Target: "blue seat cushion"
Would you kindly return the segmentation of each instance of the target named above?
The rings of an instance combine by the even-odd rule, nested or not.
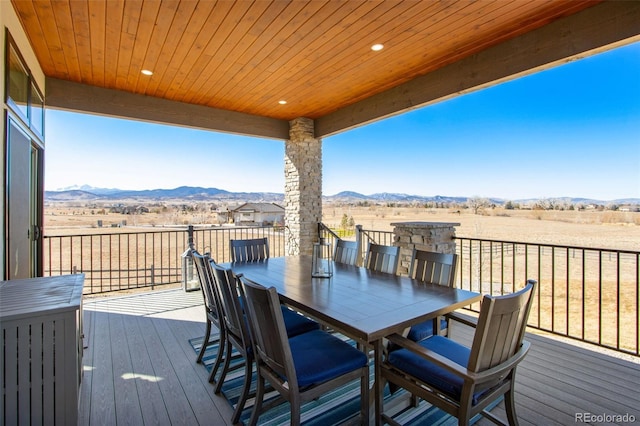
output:
[[[347,343],[328,333],[320,330],[315,330],[290,338],[289,342],[295,367],[299,387],[304,388],[308,386],[325,382],[362,367],[367,364],[368,358],[364,353]]]
[[[428,320],[416,325],[412,326],[407,336],[408,339],[413,341],[418,342],[427,338],[433,335],[433,320]],[[447,323],[446,319],[442,318],[441,321],[441,329],[447,329]]]
[[[320,327],[318,323],[290,309],[285,306],[281,306],[284,321],[287,331],[288,338],[311,331],[320,329]]]
[[[309,331],[320,329],[320,325],[316,322],[281,304],[281,308],[286,329],[287,329],[287,336],[291,337],[308,332]],[[240,297],[240,304],[243,311],[245,311],[244,301]]]
[[[425,383],[434,387],[459,401],[463,384],[463,379],[434,364],[406,349],[400,349],[390,353],[388,359],[389,364],[417,378]],[[470,349],[451,340],[442,336],[435,335],[418,343],[421,346],[439,354],[464,367],[467,367],[470,354]],[[474,394],[473,399],[474,406],[487,389],[482,389]]]

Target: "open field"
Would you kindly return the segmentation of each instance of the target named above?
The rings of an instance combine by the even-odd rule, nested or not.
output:
[[[461,223],[456,229],[456,235],[462,237],[538,243],[570,245],[603,248],[613,248],[629,250],[640,250],[640,213],[604,211],[546,211],[490,209],[480,214],[474,214],[468,210],[461,210],[439,209],[379,207],[337,208],[328,206],[324,208],[323,222],[330,226],[339,226],[343,214],[354,217],[355,223],[360,224],[366,229],[383,230],[393,230],[392,223],[408,221],[448,222]]]
[[[413,207],[390,207],[378,206],[362,207],[325,205],[323,211],[323,222],[329,226],[339,228],[344,214],[368,230],[393,230],[392,223],[407,221],[448,222],[460,223],[455,234],[461,237],[493,239],[500,240],[627,250],[640,250],[640,212],[593,211],[589,210],[579,211],[506,210],[501,208],[489,209],[474,215],[470,210],[432,209]],[[72,234],[129,232],[155,227],[159,228],[177,225],[217,223],[201,213],[187,213],[171,211],[145,213],[137,215],[126,215],[79,207],[56,207],[45,209],[45,235],[67,235]],[[124,221],[126,226],[113,228]],[[102,221],[103,227],[97,228],[98,221]]]
[[[503,274],[507,288],[516,280],[516,271],[531,271],[541,283],[538,300],[539,306],[530,318],[542,328],[565,335],[584,336],[588,341],[601,342],[610,347],[621,347],[632,352],[637,345],[637,261],[620,259],[607,254],[598,262],[595,251],[562,249],[523,253],[523,245],[505,245],[506,253],[499,243],[494,258],[478,257],[482,250],[470,249],[467,241],[467,253],[460,266],[466,281],[460,285],[478,291],[491,293],[502,286],[498,281]],[[161,274],[163,270],[179,271],[180,256],[185,246],[185,224],[201,225],[197,238],[200,245],[209,248],[223,259],[229,238],[250,238],[236,232],[248,232],[247,228],[201,226],[206,223],[215,224],[214,217],[200,214],[167,211],[128,215],[86,209],[56,207],[45,212],[45,235],[121,234],[113,237],[74,237],[76,246],[70,248],[71,239],[55,240],[47,259],[60,260],[60,265],[52,265],[50,269],[93,271],[100,292],[148,285],[148,263]],[[489,209],[474,215],[468,208],[463,210],[372,206],[363,207],[324,205],[323,223],[338,230],[344,221],[362,225],[365,230],[393,231],[393,223],[410,221],[449,222],[460,223],[455,234],[460,237],[601,249],[640,251],[640,213],[605,211],[550,211]],[[168,230],[175,229],[168,237],[155,239],[153,232],[138,240],[136,232]],[[132,285],[128,274],[123,281],[110,275],[112,268],[118,278],[122,269],[135,271]],[[581,263],[581,255],[587,251],[587,264]],[[142,282],[135,281],[141,267]],[[603,326],[618,323],[620,328]],[[275,232],[269,228],[260,232]],[[275,244],[280,238],[270,238]],[[168,249],[176,251],[166,256]],[[102,228],[96,225],[102,220]],[[168,265],[163,259],[169,257]]]

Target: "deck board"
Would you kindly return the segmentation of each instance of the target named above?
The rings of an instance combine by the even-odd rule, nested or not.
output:
[[[88,365],[92,370],[92,375],[90,397],[90,420],[92,424],[97,418],[104,422],[103,424],[116,424],[116,417],[114,387],[114,374],[115,370],[113,370],[111,353],[113,346],[109,326],[109,316],[104,314],[94,316],[91,332],[92,336],[90,340],[93,342],[93,358],[91,364]],[[83,359],[83,365],[87,364]]]
[[[205,330],[201,295],[197,292],[185,292],[181,290],[157,290],[139,295],[85,300],[85,337],[86,348],[83,361],[85,368],[81,392],[79,424],[116,424],[116,420],[130,424],[204,424],[229,425],[232,409],[224,398],[214,393],[204,366],[195,362],[196,354],[188,343],[188,339],[202,336]],[[519,368],[516,386],[516,401],[520,425],[563,425],[575,423],[575,414],[585,412],[596,414],[631,414],[640,420],[640,394],[636,391],[640,379],[640,359],[617,354],[549,336],[527,332],[527,338],[532,344],[531,350]],[[454,323],[452,337],[468,345],[472,341],[472,330]],[[502,402],[492,411],[504,418],[504,407]],[[477,423],[481,426],[493,424],[485,419]]]
[[[129,355],[132,361],[132,370],[139,379],[135,379],[138,391],[138,399],[143,418],[146,424],[169,424],[170,418],[166,407],[163,401],[162,394],[158,382],[154,380],[155,375],[150,354],[146,346],[139,343],[144,341],[143,333],[149,332],[141,326],[139,318],[135,317],[128,321],[125,321],[126,325],[125,330],[127,337]]]
[[[185,353],[183,347],[188,345],[187,340],[182,336],[176,336],[168,323],[168,319],[156,323],[156,327],[161,331],[166,344],[165,347],[168,356],[172,361],[174,368],[181,373],[178,378],[181,387],[193,411],[194,417],[199,424],[207,424],[212,399],[209,393],[202,392],[202,383],[199,378],[204,372],[202,368],[194,362],[194,353],[193,349],[189,347],[190,353]],[[173,339],[173,342],[169,342],[168,339]]]
[[[174,366],[174,362],[180,365],[179,360],[172,359],[166,348],[168,343],[164,334],[158,332],[156,324],[159,321],[146,317],[140,317],[141,325],[145,332],[143,335],[143,341],[149,352],[151,358],[154,374],[158,381],[159,387],[172,424],[197,424],[196,418],[186,393],[185,394],[179,375],[183,373]]]
[[[113,382],[115,403],[117,408],[116,413],[116,417],[118,424],[143,424],[143,419],[136,380],[134,381],[131,351],[138,345],[131,345],[125,332],[125,320],[123,315],[109,315],[109,332],[111,336],[112,349],[112,367],[113,371],[125,372],[122,375],[113,377]],[[113,350],[118,348],[128,348],[128,351]]]
[[[93,424],[206,424],[227,425],[232,412],[224,398],[214,394],[212,385],[208,383],[205,367],[195,363],[196,355],[188,342],[189,338],[202,336],[204,332],[201,294],[178,291],[157,291],[146,294],[123,297],[91,299],[85,300],[85,333],[89,344],[83,360],[85,366],[80,407],[80,424],[86,425]]]

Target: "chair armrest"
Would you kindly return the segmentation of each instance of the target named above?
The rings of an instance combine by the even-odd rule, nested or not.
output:
[[[450,320],[454,320],[455,321],[471,327],[476,328],[477,324],[477,318],[471,317],[466,315],[462,315],[458,313],[454,312],[452,312],[447,314],[446,313],[445,317]]]
[[[518,363],[523,360],[530,348],[530,343],[523,340],[520,348],[511,358],[496,366],[478,373],[472,373],[470,377],[473,377],[477,384],[479,384],[490,381],[501,380],[512,370],[516,367]]]

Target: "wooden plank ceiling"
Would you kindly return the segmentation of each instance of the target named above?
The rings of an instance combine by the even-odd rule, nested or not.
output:
[[[115,0],[97,1],[11,0],[46,76],[99,87],[278,119],[288,120],[298,117],[318,118],[467,57],[473,54],[594,5],[592,1],[497,0],[459,1],[348,1],[340,0],[286,1],[282,0],[236,1]],[[375,43],[383,43],[384,49],[377,52],[370,50]],[[152,76],[142,75],[143,68],[154,72]]]

